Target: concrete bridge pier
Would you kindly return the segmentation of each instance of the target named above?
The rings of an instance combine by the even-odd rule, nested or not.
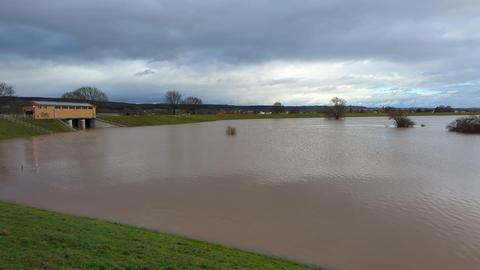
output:
[[[72,119],[68,119],[67,121],[66,119],[66,123],[71,127],[73,127],[73,123]]]
[[[86,128],[86,123],[85,125],[86,120],[84,119],[80,119],[79,122],[79,127],[82,131],[83,130]]]
[[[96,128],[95,127],[95,119],[93,118],[91,119],[86,119],[86,127],[90,129]]]

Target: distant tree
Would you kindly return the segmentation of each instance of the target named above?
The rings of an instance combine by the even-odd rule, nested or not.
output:
[[[437,106],[434,110],[435,113],[448,112],[453,112],[455,111],[451,108],[453,107],[441,105],[439,106]]]
[[[408,118],[403,111],[399,109],[395,109],[391,108],[388,113],[389,117],[389,119],[393,119],[396,127],[399,128],[413,127],[415,124],[416,123],[409,118]]]
[[[165,94],[165,100],[168,105],[171,112],[171,113],[175,115],[176,113],[176,109],[178,109],[182,102],[182,94],[177,91],[170,91]]]
[[[388,114],[391,110],[395,110],[395,108],[388,106],[384,107],[383,106],[381,111]]]
[[[277,114],[282,113],[286,110],[285,109],[282,103],[278,102],[275,102],[272,107],[272,113],[276,113]]]
[[[331,99],[332,106],[328,108],[327,113],[327,117],[330,118],[338,120],[345,117],[345,115],[347,108],[346,106],[347,102],[343,99],[336,97],[335,97]]]
[[[4,82],[0,82],[0,96],[14,96],[15,94],[14,88],[13,86],[8,84]]]
[[[62,98],[81,99],[91,101],[108,101],[108,98],[106,94],[97,88],[93,87],[85,86],[87,87],[82,87],[76,90],[71,92],[67,92],[62,95]]]
[[[202,103],[202,101],[200,98],[191,96],[189,97],[187,97],[183,102],[187,111],[192,114],[196,114],[196,112],[198,108]]]
[[[293,108],[288,112],[291,114],[299,114],[300,113],[300,109],[297,107]]]

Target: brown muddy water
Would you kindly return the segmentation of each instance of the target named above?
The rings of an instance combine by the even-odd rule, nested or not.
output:
[[[0,143],[0,200],[136,225],[291,259],[306,263],[347,270],[382,269],[480,269],[480,136],[445,132],[445,125],[455,118],[449,117],[418,117],[416,121],[428,126],[402,130],[384,127],[391,122],[383,118],[350,118],[344,121],[331,121],[323,119],[245,120],[170,126],[110,129],[5,141]],[[237,126],[237,136],[225,136],[226,125]]]

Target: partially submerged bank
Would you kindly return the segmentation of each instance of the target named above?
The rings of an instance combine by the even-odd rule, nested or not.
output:
[[[280,119],[303,118],[323,118],[327,116],[322,113],[313,113],[311,114],[225,114],[191,115],[140,115],[136,116],[130,115],[115,116],[111,115],[98,115],[97,118],[129,127],[142,126],[160,125],[183,124],[225,120],[262,119]],[[388,117],[388,114],[384,113],[346,113],[345,117]],[[404,114],[410,116],[434,116],[457,115],[460,114],[446,113],[415,113],[413,114]]]
[[[6,269],[63,269],[67,268],[84,269],[260,269],[318,269],[283,260],[255,254],[204,242],[109,222],[67,215],[10,204],[0,202],[0,260],[0,265]]]
[[[205,114],[203,115],[150,115],[128,116],[120,116],[102,115],[96,116],[100,119],[130,127],[137,126],[163,125],[182,124],[205,122],[211,121],[230,120],[255,119],[273,119],[296,118],[307,118],[324,117],[324,114],[217,114]]]

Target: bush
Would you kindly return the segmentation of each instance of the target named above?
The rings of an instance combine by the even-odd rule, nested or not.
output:
[[[231,136],[236,135],[236,128],[231,126],[227,126],[226,133],[227,135]]]
[[[405,116],[400,116],[402,117],[393,118],[393,119],[395,122],[397,128],[402,128],[413,127],[415,124],[416,123],[409,118]]]
[[[465,133],[473,133],[480,134],[480,116],[471,116],[467,117],[463,117],[456,120],[447,125],[447,129],[450,131]]]
[[[393,109],[389,111],[389,119],[393,119],[397,128],[402,128],[413,127],[415,124],[415,122],[411,120],[411,119],[404,115],[404,112],[400,110]]]

